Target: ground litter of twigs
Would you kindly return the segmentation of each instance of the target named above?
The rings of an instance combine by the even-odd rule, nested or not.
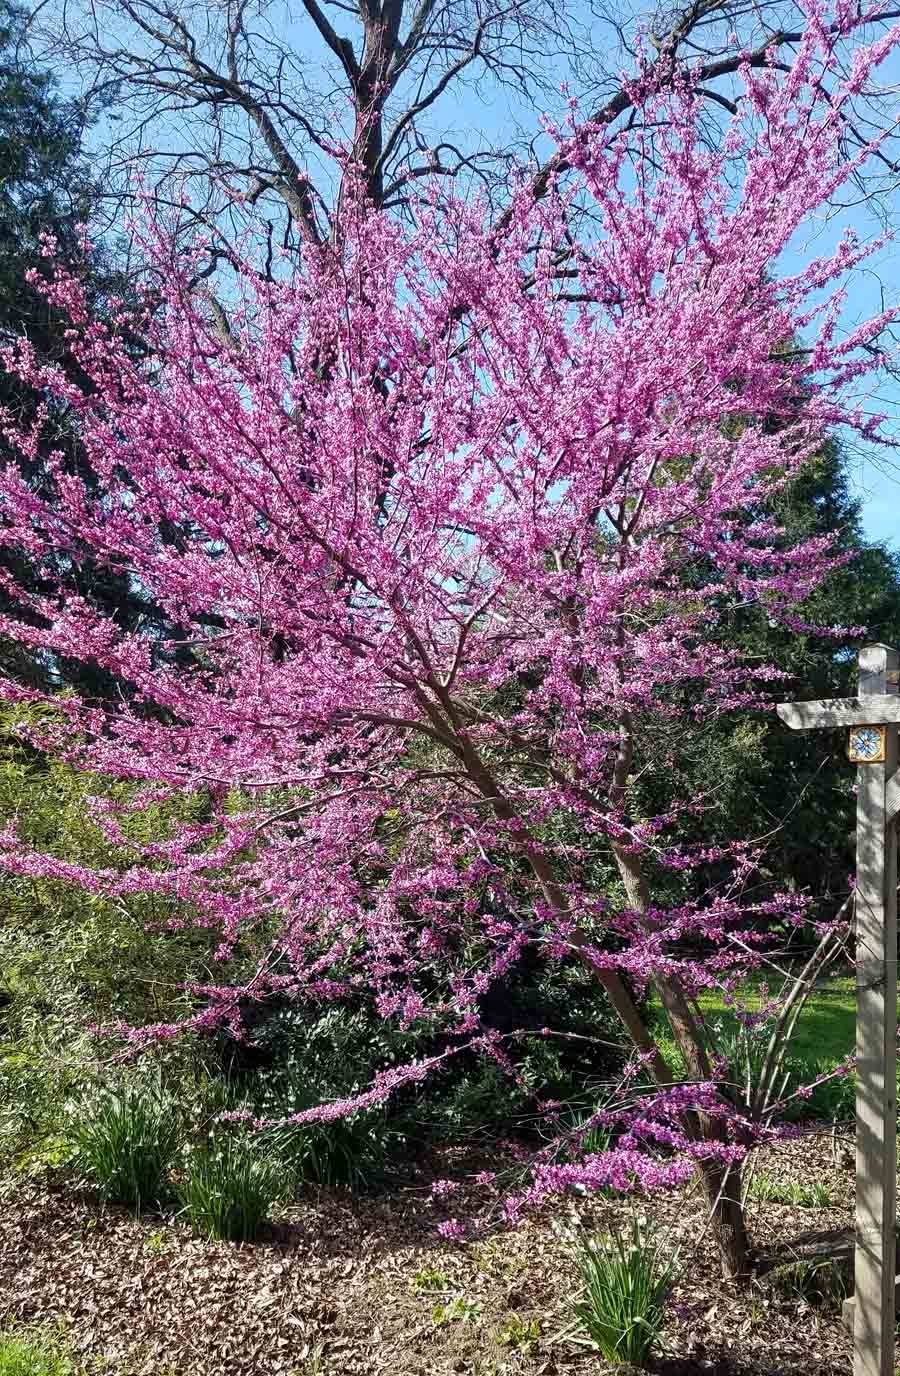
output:
[[[760,1279],[741,1291],[723,1281],[705,1228],[702,1203],[691,1191],[645,1200],[598,1199],[561,1202],[517,1227],[468,1243],[445,1242],[435,1232],[436,1221],[465,1209],[458,1194],[429,1204],[429,1180],[463,1166],[452,1158],[386,1195],[357,1197],[341,1191],[317,1191],[284,1211],[259,1243],[238,1245],[200,1240],[179,1222],[160,1216],[134,1217],[61,1187],[8,1181],[0,1197],[0,1323],[55,1325],[86,1368],[118,1376],[438,1376],[456,1372],[477,1376],[582,1376],[612,1369],[590,1351],[557,1337],[567,1326],[566,1298],[575,1289],[572,1262],[559,1228],[574,1207],[586,1225],[602,1230],[634,1208],[666,1227],[680,1244],[684,1267],[674,1292],[664,1347],[652,1368],[663,1376],[711,1373],[715,1376],[845,1376],[851,1352],[837,1303],[823,1308]],[[801,1137],[761,1156],[756,1169],[772,1181],[818,1183],[827,1189],[827,1207],[803,1208],[768,1201],[748,1206],[753,1241],[760,1247],[777,1246],[807,1232],[844,1228],[851,1223],[853,1175],[847,1145],[822,1135]]]

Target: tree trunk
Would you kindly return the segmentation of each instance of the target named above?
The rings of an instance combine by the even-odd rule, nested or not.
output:
[[[728,1280],[743,1281],[749,1277],[749,1246],[741,1194],[741,1168],[738,1164],[724,1165],[716,1161],[701,1162],[700,1171],[703,1187],[710,1213],[710,1228],[719,1252],[723,1276]]]
[[[710,1213],[710,1228],[719,1250],[724,1277],[740,1281],[748,1274],[748,1244],[742,1204],[740,1167],[711,1158],[697,1163]],[[655,981],[674,1036],[686,1061],[691,1081],[705,1081],[713,1077],[704,1037],[677,978],[657,977]],[[670,1069],[646,1027],[623,980],[615,970],[595,971],[635,1047],[651,1057],[648,1067],[660,1088],[673,1085]],[[455,737],[456,749],[476,787],[491,804],[496,816],[504,821],[521,820],[468,738],[460,734],[447,701],[448,721],[441,718],[433,704],[423,703],[437,730]],[[557,882],[551,863],[533,837],[523,852],[551,910],[564,915],[568,910],[566,895]],[[620,845],[612,845],[629,901],[635,909],[645,913],[649,905],[649,891],[639,860]],[[685,1128],[696,1141],[723,1141],[722,1127],[718,1120],[699,1111],[684,1114]],[[630,750],[630,735],[619,754],[616,804],[620,807]],[[582,934],[575,933],[574,946],[585,944]],[[524,842],[523,828],[519,836],[520,845]]]
[[[749,1247],[741,1191],[741,1170],[738,1164],[725,1164],[712,1157],[697,1164],[710,1215],[710,1230],[718,1248],[723,1275],[727,1279],[740,1281],[747,1278],[749,1271]],[[711,1080],[713,1074],[704,1034],[693,1013],[677,978],[656,976],[655,983],[673,1034],[687,1065],[689,1078],[695,1081]],[[646,912],[651,902],[647,880],[639,859],[622,846],[614,845],[613,849],[629,903],[636,911]],[[719,1120],[701,1112],[686,1114],[685,1125],[692,1136],[701,1141],[725,1141]],[[631,762],[632,743],[629,723],[623,729],[614,797],[618,806],[624,806],[626,776]]]

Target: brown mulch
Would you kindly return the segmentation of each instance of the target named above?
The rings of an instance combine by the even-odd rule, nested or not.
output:
[[[444,1242],[435,1234],[436,1207],[428,1204],[426,1184],[402,1187],[388,1196],[363,1198],[322,1190],[284,1212],[262,1240],[249,1246],[203,1241],[172,1218],[132,1216],[47,1184],[8,1182],[0,1196],[0,1321],[29,1325],[57,1322],[80,1361],[111,1376],[446,1376],[585,1376],[608,1369],[593,1353],[556,1337],[567,1324],[565,1301],[573,1288],[572,1264],[560,1229],[573,1209],[586,1226],[603,1228],[634,1205],[605,1199],[567,1203],[518,1227],[466,1244]],[[783,1295],[763,1278],[740,1291],[722,1281],[697,1197],[686,1193],[637,1203],[679,1244],[684,1265],[673,1299],[665,1346],[654,1368],[662,1376],[845,1376],[850,1346],[836,1306],[817,1308],[798,1293]],[[852,1168],[827,1137],[803,1137],[761,1160],[758,1167],[773,1179],[822,1182],[829,1189],[830,1206],[813,1210],[772,1203],[750,1205],[750,1226],[757,1245],[771,1246],[807,1231],[846,1228],[852,1213]],[[450,1318],[435,1308],[461,1299]]]

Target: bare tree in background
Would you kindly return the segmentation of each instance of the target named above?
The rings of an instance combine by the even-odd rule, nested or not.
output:
[[[589,26],[568,16],[563,0],[397,0],[301,0],[224,0],[220,3],[160,3],[150,0],[47,0],[33,12],[32,33],[46,60],[81,75],[84,99],[113,117],[106,137],[114,175],[146,165],[155,185],[191,186],[193,204],[209,216],[242,202],[279,201],[288,213],[289,234],[321,242],[330,234],[348,160],[362,170],[374,205],[400,207],[414,182],[432,174],[454,176],[466,171],[493,185],[505,152],[465,130],[434,135],[436,106],[461,82],[498,95],[506,91],[527,108],[552,104],[561,79],[575,70],[583,80],[590,43]]]
[[[500,218],[510,155],[525,152],[540,187],[553,171],[565,172],[564,154],[541,163],[537,112],[559,108],[561,83],[581,98],[583,114],[609,122],[635,118],[622,70],[634,69],[633,43],[641,15],[624,3],[605,9],[550,0],[253,0],[43,0],[32,13],[31,42],[58,70],[77,75],[85,102],[105,111],[97,138],[110,159],[110,182],[121,187],[141,167],[156,196],[184,208],[190,218],[233,228],[248,202],[263,209],[278,245],[325,241],[332,235],[349,164],[360,168],[373,204],[402,210],[423,177],[479,178],[495,200]],[[794,0],[691,0],[646,16],[645,48],[664,80],[686,70],[714,112],[729,107],[729,79],[743,60],[759,65],[798,41],[807,19]],[[884,91],[862,94],[856,115],[848,120],[848,142],[867,140],[882,119]],[[881,153],[886,176],[894,171],[890,148]],[[490,101],[501,107],[501,119],[489,117]],[[487,122],[471,118],[480,109]]]

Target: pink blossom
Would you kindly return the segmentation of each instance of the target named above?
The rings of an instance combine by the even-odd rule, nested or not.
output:
[[[336,237],[275,281],[258,271],[252,241],[235,257],[227,336],[193,286],[209,255],[170,237],[152,218],[134,228],[135,248],[157,287],[153,311],[94,318],[87,287],[64,269],[33,283],[67,320],[72,369],[39,360],[26,341],[3,341],[2,365],[76,418],[87,463],[76,471],[54,451],[40,486],[26,478],[51,416],[0,413],[0,431],[22,460],[0,469],[1,634],[29,654],[92,665],[124,687],[114,700],[42,692],[0,679],[22,740],[131,789],[129,803],[94,797],[88,812],[112,856],[97,867],[28,844],[12,825],[0,835],[0,870],[120,902],[152,897],[161,932],[195,928],[217,973],[183,984],[187,1010],[181,1021],[106,1029],[135,1051],[183,1033],[244,1035],[244,1010],[278,996],[302,1005],[364,1000],[384,1018],[441,1032],[443,1053],[382,1071],[360,1091],[290,1116],[300,1126],[379,1107],[470,1048],[523,1088],[511,1040],[485,1024],[484,1008],[525,958],[578,960],[615,999],[633,1031],[631,988],[666,980],[687,1003],[709,988],[730,996],[764,958],[774,930],[818,921],[801,895],[757,889],[762,856],[750,843],[698,844],[685,838],[710,800],[690,798],[636,820],[626,780],[645,725],[659,736],[748,707],[768,711],[784,676],[744,657],[731,632],[735,610],[754,609],[780,628],[837,639],[860,629],[811,625],[807,599],[847,557],[833,537],[790,538],[766,512],[837,426],[872,439],[881,431],[854,395],[883,365],[877,341],[896,316],[883,312],[840,333],[841,286],[870,250],[852,238],[784,275],[784,251],[859,168],[844,156],[841,104],[900,43],[897,31],[866,45],[844,0],[832,20],[816,2],[789,66],[744,67],[721,151],[710,150],[692,95],[635,77],[633,130],[571,120],[556,136],[572,184],[518,185],[500,225],[478,199],[427,194],[404,225],[348,193]],[[701,1163],[737,1163],[768,1131],[736,1110],[716,1076],[725,1072],[702,1026],[703,1082],[648,1090],[660,1053],[642,1039],[602,1120],[615,1145],[577,1164],[539,1155],[528,1188],[507,1200],[508,1216],[565,1189],[651,1190],[679,1184]],[[89,552],[97,567],[140,584],[172,627],[167,639],[124,627],[72,591],[63,575]],[[205,815],[142,844],[128,826],[158,799],[204,797]],[[595,891],[596,856],[613,856],[620,875],[666,873],[665,895],[626,899],[618,880]],[[836,41],[855,42],[848,80],[831,71]],[[697,1141],[686,1126],[701,1111],[716,1133]],[[572,207],[588,211],[572,238]]]

